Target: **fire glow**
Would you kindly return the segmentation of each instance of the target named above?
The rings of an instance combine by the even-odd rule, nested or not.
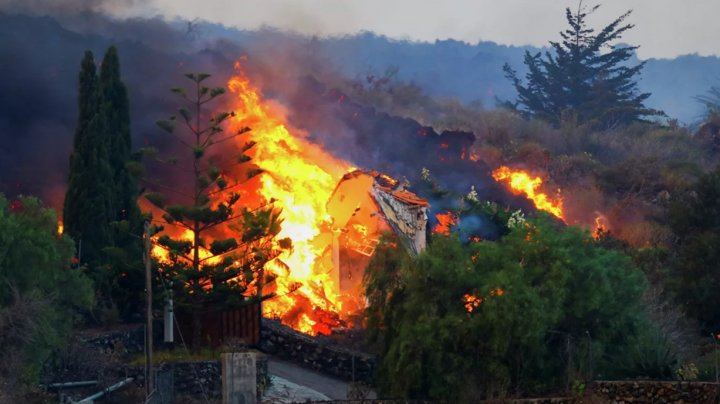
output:
[[[448,211],[448,212],[436,214],[437,223],[433,229],[433,233],[440,234],[449,235],[452,227],[458,223],[459,219],[456,215]]]
[[[503,181],[508,183],[512,192],[518,195],[523,194],[534,203],[535,207],[540,210],[546,211],[559,218],[564,220],[563,200],[559,197],[554,199],[549,197],[546,193],[541,192],[543,179],[537,176],[532,176],[528,173],[522,170],[516,169],[512,169],[506,166],[502,166],[492,173],[493,178],[497,181]]]
[[[602,213],[596,212],[596,217],[594,221],[594,228],[592,231],[592,237],[596,240],[598,240],[608,233],[608,227],[609,229],[608,220]]]
[[[238,188],[244,205],[250,208],[270,204],[281,210],[281,231],[275,240],[292,239],[292,247],[266,266],[265,273],[276,280],[263,287],[263,294],[274,293],[275,296],[263,302],[263,316],[280,319],[283,323],[297,330],[311,335],[331,333],[332,328],[340,324],[344,312],[338,285],[331,278],[332,263],[326,256],[333,238],[323,237],[331,229],[332,219],[325,207],[341,177],[354,168],[348,163],[332,156],[319,146],[306,140],[304,133],[287,126],[282,108],[263,99],[260,90],[252,84],[237,62],[236,73],[226,84],[232,99],[227,108],[235,112],[229,128],[232,132],[248,126],[251,130],[237,139],[239,149],[250,141],[256,144],[246,153],[252,157],[251,164],[264,172]],[[176,238],[193,241],[193,231],[168,226],[167,230]],[[202,246],[199,257],[204,264],[215,264],[221,259]],[[167,261],[170,253],[155,242],[152,253],[158,261]],[[243,178],[242,167],[232,171],[225,173],[232,178]],[[215,202],[225,199],[223,191],[213,196]],[[155,212],[152,206],[144,205],[143,209]],[[232,153],[232,147],[222,153]]]
[[[250,126],[249,139],[257,143],[250,151],[252,162],[264,171],[259,180],[259,187],[254,192],[260,200],[273,201],[282,211],[282,229],[277,239],[288,237],[294,242],[292,250],[282,254],[279,258],[288,268],[271,261],[265,270],[276,277],[276,281],[265,292],[275,292],[275,297],[263,302],[263,316],[279,318],[286,324],[300,331],[311,334],[323,333],[328,334],[342,311],[342,306],[337,287],[330,278],[331,265],[323,265],[320,259],[329,244],[319,237],[323,228],[328,228],[331,220],[326,209],[326,204],[341,176],[352,168],[350,164],[332,156],[319,146],[308,141],[297,131],[288,126],[281,111],[263,100],[260,92],[236,64],[237,74],[229,80],[228,87],[233,99],[231,108],[235,113],[235,123],[239,126]]]

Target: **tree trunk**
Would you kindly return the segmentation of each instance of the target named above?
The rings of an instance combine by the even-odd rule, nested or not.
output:
[[[192,316],[192,324],[193,332],[191,345],[193,353],[199,353],[202,344],[201,341],[202,337],[201,318],[202,318],[200,309],[194,309]]]

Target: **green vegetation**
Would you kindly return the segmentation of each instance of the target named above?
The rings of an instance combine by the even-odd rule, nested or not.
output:
[[[368,324],[382,357],[378,381],[383,392],[401,397],[444,399],[465,401],[483,397],[500,397],[510,391],[541,392],[558,389],[573,380],[616,371],[611,358],[629,348],[641,329],[649,326],[641,304],[645,281],[643,275],[624,254],[599,247],[586,231],[572,227],[561,229],[542,218],[515,222],[508,234],[497,241],[484,241],[463,246],[456,237],[435,236],[430,246],[416,261],[387,244],[381,247],[367,270]]]
[[[632,57],[637,47],[613,45],[625,32],[635,26],[631,24],[622,25],[631,12],[623,14],[597,33],[589,27],[586,20],[589,15],[599,8],[598,4],[587,11],[580,2],[576,13],[566,8],[566,17],[569,28],[560,33],[562,42],[550,42],[553,52],[545,52],[543,58],[540,53],[533,55],[526,51],[524,62],[528,69],[527,84],[523,84],[513,69],[506,63],[504,70],[518,92],[518,101],[524,113],[559,126],[568,120],[598,128],[605,129],[636,122],[646,116],[659,115],[659,112],[646,108],[642,103],[649,97],[650,93],[638,93],[635,77],[642,69],[643,63],[630,67],[625,64]]]
[[[699,321],[704,331],[716,334],[720,325],[720,254],[720,242],[720,168],[701,177],[699,181],[686,192],[678,195],[673,199],[670,211],[670,219],[674,234],[678,236],[678,241],[671,273],[672,287],[688,314]]]
[[[203,348],[194,352],[186,349],[162,350],[155,353],[153,359],[155,363],[161,363],[194,362],[214,360],[219,360],[220,358],[221,351],[208,348]],[[128,365],[133,366],[142,366],[145,362],[145,355],[143,354],[136,355],[128,361]]]
[[[57,232],[57,218],[53,210],[46,208],[35,198],[25,198],[9,201],[0,194],[0,355],[3,359],[0,364],[0,381],[4,381],[9,386],[0,386],[0,393],[15,382],[37,382],[41,368],[55,350],[64,346],[67,337],[78,319],[78,311],[91,309],[93,303],[93,292],[92,283],[79,268],[71,268],[71,262],[74,255],[73,241],[67,236],[59,236]]]

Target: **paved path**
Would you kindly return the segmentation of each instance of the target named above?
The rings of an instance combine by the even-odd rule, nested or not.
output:
[[[271,381],[270,387],[265,393],[262,398],[261,403],[274,404],[304,403],[308,401],[330,401],[329,397],[314,390],[294,383],[275,375],[270,375]]]
[[[349,383],[341,380],[330,377],[318,372],[301,367],[299,365],[268,356],[268,370],[270,375],[277,376],[290,382],[310,389],[318,392],[332,399],[339,400],[346,399],[349,385]],[[375,393],[371,392],[370,398],[375,397]]]

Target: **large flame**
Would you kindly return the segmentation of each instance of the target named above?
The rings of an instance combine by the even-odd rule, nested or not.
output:
[[[272,261],[267,270],[278,278],[272,286],[277,296],[263,303],[263,314],[268,317],[276,317],[294,328],[310,334],[329,333],[334,321],[332,314],[340,313],[342,309],[338,294],[338,285],[334,285],[330,273],[333,266],[324,264],[320,259],[332,239],[322,239],[320,229],[329,228],[331,220],[326,210],[326,204],[340,178],[351,168],[350,164],[332,156],[317,145],[306,140],[303,133],[289,127],[279,107],[263,100],[260,92],[236,64],[237,74],[228,81],[228,88],[237,101],[230,106],[235,112],[235,121],[238,126],[248,126],[252,130],[247,134],[256,144],[251,150],[254,164],[263,170],[256,194],[266,201],[274,201],[282,210],[282,230],[278,238],[290,237],[294,249],[281,255],[278,259],[287,266]]]
[[[508,183],[512,191],[516,194],[523,194],[534,203],[537,209],[546,211],[561,219],[564,219],[563,200],[559,197],[554,199],[549,197],[546,193],[541,192],[543,181],[541,177],[531,175],[523,170],[516,169],[512,169],[506,166],[502,166],[492,173],[493,178],[497,181],[504,181]]]

